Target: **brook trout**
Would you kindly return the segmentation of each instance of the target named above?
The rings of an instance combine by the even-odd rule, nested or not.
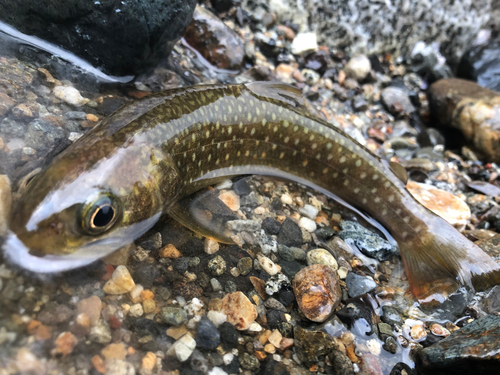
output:
[[[500,268],[491,258],[442,219],[419,204],[405,188],[406,174],[403,167],[380,159],[340,130],[308,112],[298,89],[280,83],[256,82],[243,85],[216,85],[181,88],[152,95],[125,107],[103,121],[51,161],[49,165],[33,178],[13,209],[10,231],[4,246],[6,257],[12,262],[31,271],[46,273],[62,271],[86,265],[130,243],[148,230],[165,214],[170,214],[186,226],[196,229],[196,219],[174,208],[179,200],[225,177],[252,174],[274,175],[297,181],[327,193],[332,193],[376,219],[390,232],[398,244],[412,291],[417,298],[436,300],[464,285],[471,287],[483,288],[500,282]]]

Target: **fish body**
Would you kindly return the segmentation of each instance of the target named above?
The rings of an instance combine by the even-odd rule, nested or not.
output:
[[[77,267],[91,262],[131,242],[145,232],[164,214],[168,214],[179,200],[223,177],[247,174],[275,175],[297,181],[335,195],[379,221],[391,234],[398,243],[413,293],[420,299],[455,290],[459,285],[466,284],[482,287],[500,282],[499,266],[475,245],[466,239],[444,220],[420,205],[405,188],[404,170],[401,166],[381,160],[342,131],[306,111],[299,91],[287,85],[257,82],[244,85],[195,86],[158,93],[134,103],[110,116],[56,157],[29,185],[13,211],[11,232],[4,247],[7,257],[22,267],[41,272],[54,272]]]

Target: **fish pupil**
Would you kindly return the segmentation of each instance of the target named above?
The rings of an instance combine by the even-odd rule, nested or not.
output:
[[[100,207],[99,207],[93,218],[93,222],[92,223],[94,227],[104,227],[110,223],[113,220],[115,213],[114,209],[110,206],[108,205],[104,205]]]

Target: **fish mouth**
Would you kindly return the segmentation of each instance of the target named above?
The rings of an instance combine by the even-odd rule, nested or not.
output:
[[[31,254],[29,248],[19,239],[15,233],[9,230],[3,246],[4,254],[7,261],[21,268],[35,273],[46,274],[62,272],[85,266],[112,253],[122,247],[129,244],[146,232],[157,222],[162,212],[160,212],[141,222],[128,226],[120,228],[112,233],[108,236],[88,243],[82,246],[71,254],[59,255],[48,254],[40,257]]]

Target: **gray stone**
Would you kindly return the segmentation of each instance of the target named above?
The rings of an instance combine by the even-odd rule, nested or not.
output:
[[[171,325],[178,326],[187,321],[187,314],[185,310],[181,308],[169,306],[165,307],[163,307],[160,313],[160,316],[163,321],[167,324]]]
[[[243,354],[243,355],[239,357],[239,359],[241,367],[247,370],[254,371],[260,368],[260,363],[258,359],[253,355],[246,353]]]
[[[409,97],[406,92],[402,88],[390,86],[382,90],[381,95],[381,99],[384,104],[391,113],[395,115],[403,115],[411,113],[415,111],[415,108],[411,102]]]
[[[252,270],[253,262],[252,258],[250,257],[244,257],[239,260],[237,264],[237,267],[241,275],[246,275]]]
[[[347,275],[346,282],[349,297],[353,298],[367,293],[376,288],[377,284],[372,278],[366,276],[362,276],[358,275],[353,272],[351,272]]]
[[[253,220],[231,220],[233,221],[228,221],[226,224],[226,228],[230,230],[239,231],[244,231],[253,232],[257,231],[261,229],[261,224],[259,221]]]
[[[226,261],[219,255],[217,255],[208,262],[208,269],[212,275],[216,276],[220,276],[225,272],[227,268]]]
[[[91,328],[90,332],[88,337],[90,341],[101,344],[105,344],[111,342],[112,338],[110,329],[106,322],[105,322],[101,319],[99,319]]]
[[[39,151],[48,151],[52,149],[58,142],[65,138],[65,131],[60,128],[55,126],[48,122],[43,120],[38,119],[33,121],[29,124],[28,131],[26,138],[26,144],[31,147]]]

